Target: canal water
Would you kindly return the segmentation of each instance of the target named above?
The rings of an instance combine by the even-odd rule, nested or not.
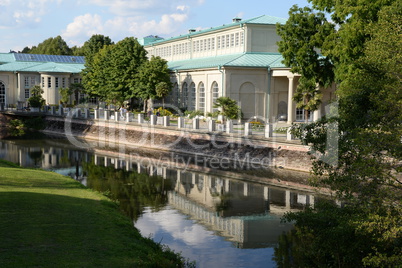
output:
[[[190,260],[196,261],[197,267],[277,267],[273,258],[279,236],[292,228],[291,224],[281,222],[281,216],[287,211],[297,211],[308,205],[313,205],[318,198],[311,193],[231,178],[224,174],[206,173],[201,169],[171,165],[151,157],[154,153],[141,151],[127,155],[118,154],[115,150],[107,150],[94,147],[89,150],[83,150],[74,146],[64,139],[55,137],[47,137],[38,139],[24,139],[0,140],[0,158],[17,163],[25,167],[37,167],[69,176],[117,201],[124,212],[132,219],[134,226],[140,230],[141,234],[167,246]]]

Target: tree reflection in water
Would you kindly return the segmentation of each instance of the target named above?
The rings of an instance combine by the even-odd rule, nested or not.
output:
[[[87,174],[87,186],[93,189],[103,193],[113,200],[117,202],[122,210],[133,220],[136,221],[142,214],[145,207],[149,207],[154,211],[160,211],[167,203],[168,199],[167,195],[168,191],[172,190],[172,183],[170,180],[166,180],[159,176],[149,176],[148,174],[140,173],[133,171],[128,171],[121,169],[116,169],[113,167],[107,167],[95,165],[93,161],[82,163],[83,172]]]

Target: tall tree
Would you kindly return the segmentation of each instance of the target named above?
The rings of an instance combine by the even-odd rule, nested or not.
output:
[[[93,55],[88,52],[89,60],[83,73],[85,92],[92,96],[97,96],[102,100],[110,104],[115,104],[122,105],[124,101],[128,100],[135,96],[135,91],[137,86],[138,72],[139,68],[146,60],[146,51],[138,42],[135,38],[130,37],[124,39],[113,45],[106,45]],[[95,49],[90,51],[97,51]]]
[[[146,50],[138,42],[134,37],[128,37],[115,44],[112,48],[112,56],[110,60],[111,65],[110,82],[114,90],[113,91],[118,97],[118,102],[121,106],[124,101],[136,96],[136,92],[138,81],[140,74],[140,68],[147,60],[146,54],[147,54]]]
[[[71,50],[67,44],[63,39],[61,36],[58,36],[54,38],[49,38],[45,40],[36,47],[32,47],[30,54],[37,54],[56,55],[72,55],[72,51]]]
[[[328,35],[320,47],[324,56],[333,64],[334,80],[338,82],[338,113],[314,123],[299,127],[294,127],[294,132],[306,144],[311,144],[316,157],[313,164],[312,185],[328,187],[335,191],[340,198],[347,200],[348,213],[341,209],[340,214],[345,214],[345,219],[334,225],[351,227],[357,236],[355,244],[371,245],[358,253],[364,253],[360,260],[361,266],[368,265],[375,267],[398,267],[402,265],[402,183],[402,125],[402,15],[402,3],[396,0],[372,1],[334,1],[312,0],[313,6],[324,12],[330,12],[332,21],[338,25]],[[302,214],[290,216],[303,231],[308,231],[317,226],[324,211],[317,210],[312,215]],[[305,41],[304,37],[288,43],[289,46],[299,47]],[[308,239],[320,239],[311,235]],[[329,233],[323,230],[322,235]],[[320,234],[314,230],[315,235]]]
[[[318,87],[328,87],[334,82],[333,64],[330,58],[322,56],[317,48],[321,48],[325,42],[326,38],[334,32],[334,25],[326,21],[325,13],[321,12],[313,13],[312,9],[308,7],[300,8],[295,5],[289,11],[290,17],[285,25],[277,24],[277,33],[283,38],[279,43],[278,41],[279,49],[284,58],[284,64],[291,68],[291,72],[300,74],[301,76],[293,98],[297,107],[305,110],[306,122],[311,111],[317,110],[321,102],[322,95]]]
[[[146,101],[150,99],[154,99],[158,97],[156,89],[159,84],[163,82],[171,89],[170,75],[169,70],[167,65],[167,61],[159,57],[152,56],[150,60],[146,61],[139,70],[138,83],[135,92],[135,96],[141,98],[144,102],[144,113],[147,109]]]
[[[81,48],[82,52],[86,62],[85,65],[87,67],[91,65],[94,57],[101,49],[105,46],[113,45],[114,44],[110,38],[110,37],[99,34],[94,34],[96,35],[92,35],[90,39],[84,43],[84,44]]]
[[[110,52],[111,54],[110,46],[114,44],[109,37],[101,35],[93,35],[89,40],[85,42],[81,49],[81,50],[85,57],[85,67],[82,71],[81,74],[83,78],[82,82],[83,84],[84,92],[89,95],[94,97],[98,97],[102,100],[105,100],[107,94],[105,90],[106,82],[104,79],[107,71],[108,61],[111,57]],[[101,53],[100,51],[103,49]]]

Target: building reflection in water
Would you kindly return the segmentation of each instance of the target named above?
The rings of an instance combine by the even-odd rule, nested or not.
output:
[[[115,157],[73,149],[65,143],[61,143],[56,146],[50,146],[46,144],[31,146],[31,144],[17,143],[3,140],[0,144],[0,157],[27,167],[38,167],[55,171],[62,174],[72,176],[87,185],[87,174],[83,174],[81,163],[92,163],[97,166],[112,167],[118,170],[160,176],[165,180],[170,180],[174,189],[168,193],[168,202],[170,206],[178,210],[233,243],[234,247],[247,248],[272,247],[277,244],[278,236],[283,232],[291,229],[293,225],[281,223],[280,218],[286,211],[294,211],[301,210],[304,206],[314,206],[315,196],[311,193],[245,181],[169,167],[165,165],[154,165],[152,161],[146,161],[139,159]]]

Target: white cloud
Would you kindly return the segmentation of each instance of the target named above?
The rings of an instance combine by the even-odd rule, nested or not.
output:
[[[180,27],[180,25],[188,19],[188,14],[180,12],[169,14],[163,14],[157,19],[147,20],[145,16],[137,16],[131,17],[119,16],[103,21],[100,15],[87,14],[74,18],[73,22],[68,24],[62,35],[69,45],[75,45],[80,46],[94,34],[101,34],[109,37],[116,42],[126,37],[133,36],[139,38],[152,34],[155,35],[168,36],[176,32]]]
[[[15,1],[7,0],[0,0],[0,23],[2,26],[2,28],[6,28],[27,26],[31,27],[35,25],[31,25],[41,22],[42,18],[49,10],[48,8],[50,4],[55,2],[60,4],[60,0],[19,0]]]
[[[102,18],[98,15],[85,14],[81,16],[76,17],[73,22],[69,24],[62,34],[63,39],[70,45],[75,45],[80,46],[92,36],[92,35],[97,34],[104,32],[104,28]]]
[[[146,13],[149,15],[159,15],[172,12],[178,8],[183,11],[192,5],[198,5],[203,3],[203,1],[197,0],[168,0],[170,1],[162,0],[113,0],[115,1],[107,0],[90,0],[90,3],[99,6],[107,7],[112,14],[119,16],[137,16]],[[184,2],[187,5],[183,5]]]

